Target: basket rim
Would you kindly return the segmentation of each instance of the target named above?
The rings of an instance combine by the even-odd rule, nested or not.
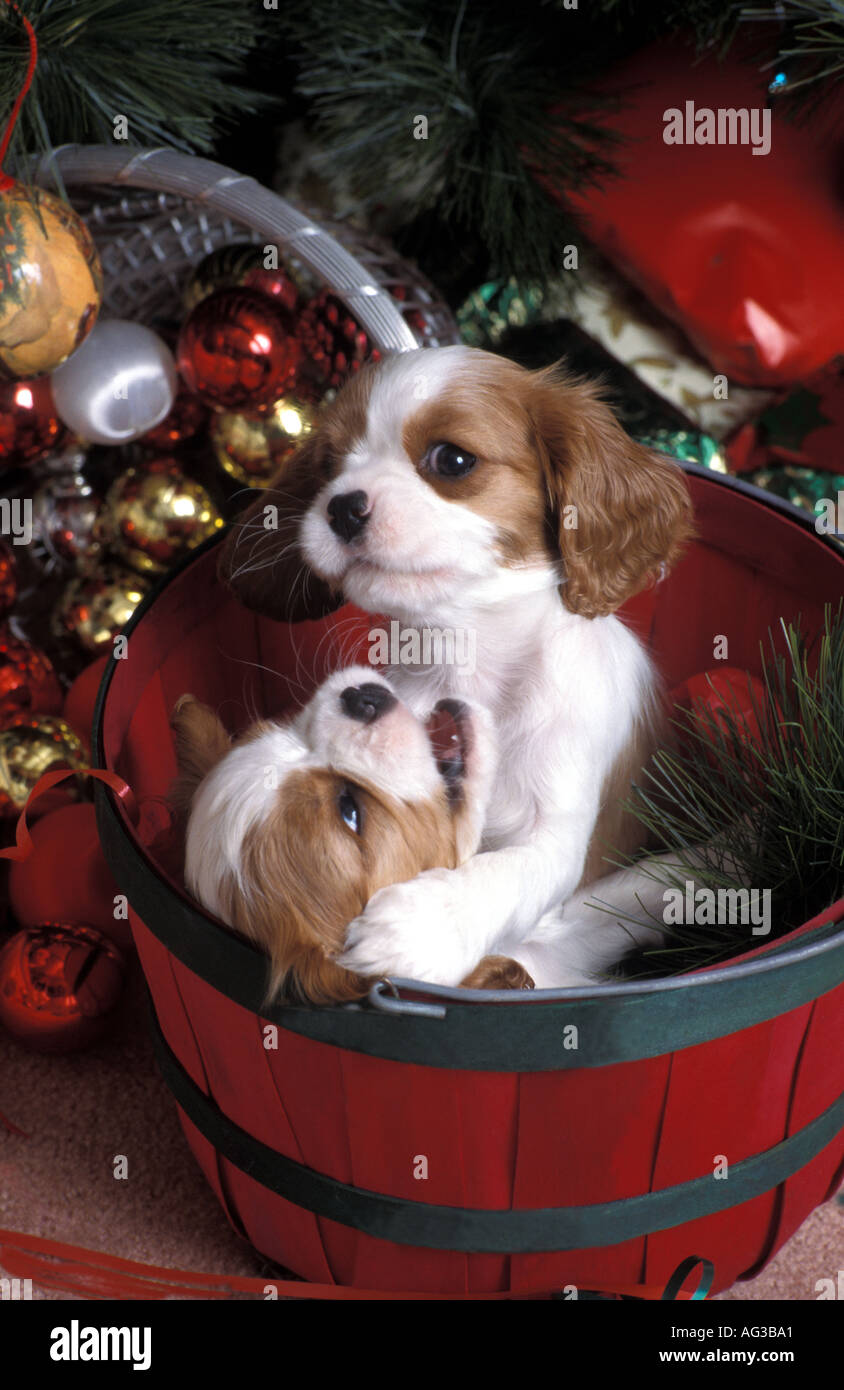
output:
[[[383,998],[381,981],[374,985],[364,1012],[372,1016],[397,1013],[422,1024],[471,1005],[473,1011],[487,1013],[483,1006],[550,1009],[565,1005],[567,1021],[612,1001],[619,1007],[688,991],[707,991],[710,1002],[745,980],[797,965],[813,974],[830,951],[840,953],[844,936],[840,921],[833,926],[810,928],[812,939],[775,951],[761,952],[750,960],[688,975],[602,985],[599,991],[569,988],[526,992],[469,990],[398,979],[390,986],[411,991],[418,999]],[[112,844],[120,843],[146,877],[168,893],[193,926],[208,934],[209,926],[226,939],[228,948],[257,980],[266,963],[260,951],[204,910],[166,876],[132,834],[114,795],[98,783],[95,794],[101,836],[106,832]],[[844,557],[829,537],[819,534],[807,513],[757,487],[693,464],[683,463],[684,471],[704,479],[709,485],[743,494],[795,522],[844,563]],[[285,1003],[253,1011],[315,1036],[312,1015],[362,1014],[361,1004],[328,1007],[321,1010]],[[184,556],[150,592],[122,631],[128,636],[154,606],[162,592],[196,559],[219,544],[225,532],[220,532]],[[92,737],[93,766],[107,767],[103,743],[104,714],[110,684],[118,665],[113,653],[103,674],[95,706]],[[831,977],[813,998],[837,987],[842,980],[831,972]],[[759,1023],[784,1011],[782,1007],[767,1012],[760,1006]],[[819,916],[841,913],[844,922],[844,899]],[[738,1031],[751,1024],[740,1023],[712,1036]],[[431,1002],[418,1002],[420,994]]]
[[[148,149],[121,149],[103,145],[70,144],[57,147],[39,159],[30,173],[31,181],[40,185],[59,179],[69,187],[110,184],[172,194],[193,201],[267,236],[283,255],[285,248],[333,291],[349,308],[380,352],[417,350],[420,345],[392,296],[373,280],[372,274],[330,232],[281,196],[254,179],[223,165],[163,147]]]

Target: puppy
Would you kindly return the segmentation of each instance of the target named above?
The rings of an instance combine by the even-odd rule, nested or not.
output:
[[[171,715],[180,774],[170,800],[186,813],[185,882],[201,905],[266,950],[271,962],[268,999],[282,992],[316,1003],[338,1002],[362,996],[372,983],[338,965],[347,926],[379,889],[436,866],[454,868],[472,855],[478,846],[494,768],[491,732],[483,712],[451,700],[442,701],[426,723],[416,718],[381,678],[365,667],[338,672],[327,680],[303,710],[288,723],[259,721],[232,741],[213,710],[185,694]],[[489,958],[467,977],[469,987],[502,988],[530,986],[526,972],[510,961]]]
[[[608,849],[630,854],[641,844],[640,827],[622,814],[621,803],[661,736],[657,677],[643,646],[614,614],[625,600],[666,573],[693,532],[689,494],[681,469],[630,440],[592,386],[555,368],[532,372],[484,351],[454,347],[404,353],[361,371],[321,413],[318,428],[231,532],[221,552],[220,573],[244,605],[287,622],[326,614],[346,600],[427,636],[442,630],[469,632],[477,656],[471,667],[443,662],[389,667],[390,682],[405,704],[422,715],[444,698],[485,705],[498,730],[499,760],[478,855],[379,890],[349,928],[341,963],[360,976],[397,975],[457,986],[487,954],[514,956],[545,916],[602,873]]]
[[[496,769],[493,729],[483,710],[445,699],[423,723],[399,700],[388,682],[364,666],[334,673],[300,714],[287,723],[260,720],[232,741],[214,711],[186,694],[171,714],[180,775],[171,797],[187,813],[184,880],[201,905],[263,948],[271,960],[268,1000],[281,994],[319,1004],[353,999],[367,993],[372,981],[339,965],[348,924],[380,889],[435,867],[453,868],[465,862],[477,849]],[[578,904],[578,911],[548,913],[515,957],[487,956],[461,981],[465,987],[491,989],[531,988],[540,987],[588,985],[648,932],[634,936],[599,912]]]

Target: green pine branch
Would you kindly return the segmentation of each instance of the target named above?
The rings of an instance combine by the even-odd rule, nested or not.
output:
[[[219,133],[242,115],[266,105],[269,99],[239,83],[245,58],[263,37],[273,18],[257,5],[226,0],[52,0],[16,0],[36,31],[39,53],[34,79],[15,131],[13,149],[39,153],[62,143],[113,143],[115,116],[124,115],[128,122],[128,144],[146,146],[164,144],[189,152],[210,152]],[[3,6],[0,15],[0,109],[7,114],[24,79],[28,49],[22,24],[15,12]]]
[[[588,55],[565,40],[567,22],[555,19],[557,37],[551,62],[546,27],[522,22],[516,12],[467,0],[457,4],[434,0],[420,7],[415,0],[319,0],[315,5],[286,13],[284,24],[300,55],[300,91],[308,100],[321,143],[320,169],[354,189],[347,211],[366,210],[387,196],[406,200],[414,218],[435,210],[438,225],[458,246],[471,237],[485,245],[491,269],[509,274],[547,276],[559,263],[566,220],[532,170],[561,193],[603,180],[613,173],[612,154],[618,138],[602,129],[592,118],[609,104],[607,96],[597,97],[574,74],[588,68]],[[427,138],[413,138],[416,117],[427,119]]]
[[[710,890],[737,888],[771,890],[772,938],[788,933],[844,896],[844,603],[834,612],[826,607],[823,632],[810,644],[797,626],[782,624],[782,651],[769,631],[769,651],[761,647],[763,696],[758,701],[751,691],[753,722],[731,709],[713,710],[703,703],[679,712],[673,722],[679,735],[676,747],[659,751],[643,786],[636,787],[627,805],[656,842],[673,851],[678,868],[654,863],[648,875],[667,888],[681,888],[687,880]],[[726,922],[702,925],[688,922],[669,926],[664,946],[641,953],[645,973],[675,973],[722,961],[760,944],[751,926]]]

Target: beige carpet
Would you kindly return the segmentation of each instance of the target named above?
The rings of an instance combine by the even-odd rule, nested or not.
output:
[[[117,1029],[108,1042],[91,1051],[74,1056],[44,1058],[25,1050],[0,1031],[0,1110],[30,1135],[26,1138],[7,1133],[0,1125],[0,1227],[75,1244],[147,1263],[189,1270],[258,1277],[269,1271],[232,1231],[187,1148],[170,1096],[156,1071],[148,1038],[142,984],[136,971]],[[723,1293],[721,1299],[815,1300],[817,1281],[844,1269],[844,1208],[830,1202],[812,1215],[759,1277]],[[116,1154],[128,1159],[128,1179],[116,1180],[112,1171]],[[35,1288],[34,1297],[62,1298],[66,1296]]]

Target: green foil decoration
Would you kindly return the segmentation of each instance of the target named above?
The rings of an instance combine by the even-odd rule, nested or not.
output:
[[[489,281],[473,291],[458,309],[456,315],[462,338],[467,345],[488,349],[496,347],[508,330],[527,327],[541,321],[546,291],[538,284],[523,284],[511,277],[506,281]]]
[[[637,442],[647,447],[668,455],[678,460],[692,462],[716,472],[727,474],[729,470],[725,454],[720,444],[712,437],[698,431],[659,429],[645,435],[636,435]]]

